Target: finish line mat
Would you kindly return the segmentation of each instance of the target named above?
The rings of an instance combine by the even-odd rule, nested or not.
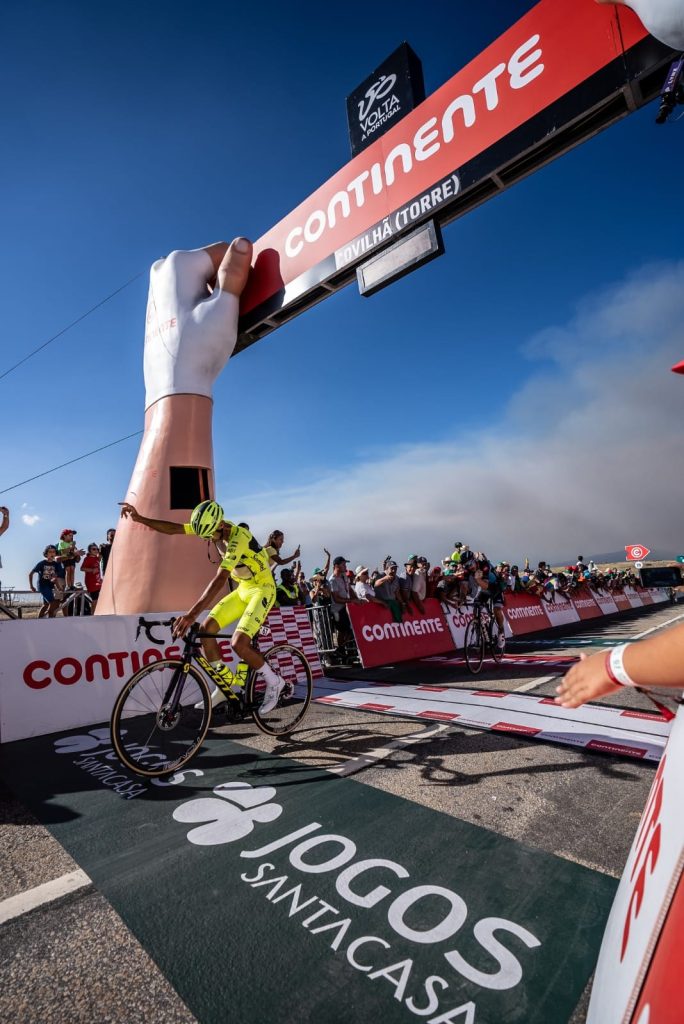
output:
[[[610,877],[379,790],[211,736],[192,767],[164,786],[137,779],[122,769],[113,754],[106,727],[6,744],[1,751],[3,773],[9,785],[86,871],[202,1023],[324,1022],[331,1024],[426,1021],[441,1024],[566,1024],[594,967],[617,881]]]
[[[590,704],[570,710],[559,707],[552,698],[522,693],[463,689],[450,685],[410,685],[398,683],[338,680],[325,677],[316,685],[316,703],[427,720],[449,722],[471,728],[511,733],[534,739],[642,760],[660,761],[672,724],[659,714]]]

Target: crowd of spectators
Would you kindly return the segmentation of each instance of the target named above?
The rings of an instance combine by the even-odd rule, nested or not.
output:
[[[329,607],[335,629],[336,648],[340,653],[351,640],[351,631],[347,607],[350,603],[374,603],[386,607],[395,622],[399,622],[411,615],[423,612],[425,599],[432,597],[457,610],[478,599],[490,599],[498,621],[502,617],[506,594],[528,594],[549,602],[561,601],[571,596],[576,589],[584,585],[598,593],[609,594],[640,583],[638,577],[631,569],[601,568],[591,559],[586,563],[581,554],[574,564],[552,568],[542,559],[533,570],[527,558],[523,567],[504,561],[493,564],[484,552],[471,550],[464,542],[455,542],[453,551],[433,567],[425,555],[411,554],[401,568],[391,556],[386,556],[380,566],[373,568],[360,563],[352,571],[349,558],[340,555],[331,560],[330,553],[325,549],[326,562],[307,577],[298,559],[293,569],[285,568],[281,570],[277,588],[277,605],[284,606]],[[299,547],[289,561],[301,555]]]
[[[64,528],[57,543],[47,545],[43,551],[43,556],[30,571],[28,577],[30,591],[41,594],[43,602],[38,618],[54,618],[61,609],[64,614],[73,614],[75,607],[74,601],[69,599],[82,594],[88,594],[88,602],[81,602],[78,611],[87,613],[95,609],[102,585],[102,580],[114,541],[115,529],[107,530],[106,541],[99,545],[94,542],[88,544],[87,549],[80,548],[76,541],[77,530]],[[76,568],[83,574],[83,580],[76,581]]]
[[[352,637],[347,607],[350,603],[371,603],[386,607],[395,623],[424,610],[424,600],[433,597],[452,608],[459,608],[482,595],[492,598],[495,605],[502,605],[507,594],[527,593],[550,603],[568,597],[583,584],[597,592],[607,594],[639,582],[632,569],[600,568],[591,558],[587,563],[580,554],[574,564],[552,568],[543,560],[532,570],[527,558],[523,567],[503,561],[494,565],[482,551],[474,551],[464,542],[456,542],[451,553],[433,567],[425,555],[411,554],[401,566],[389,555],[375,568],[360,563],[352,571],[349,558],[339,555],[333,559],[328,549],[322,549],[326,560],[308,576],[303,570],[299,545],[290,555],[283,555],[284,533],[275,529],[269,536],[265,545],[277,585],[276,607],[329,608],[336,631],[338,646],[342,647]],[[29,572],[29,589],[42,595],[43,601],[40,616],[54,617],[75,591],[86,591],[93,609],[96,605],[116,531],[110,528],[102,544],[90,543],[85,550],[77,546],[75,529],[63,529],[58,543],[46,545],[41,560]],[[0,534],[9,527],[9,510],[0,506]],[[76,581],[76,570],[83,574],[83,582]]]

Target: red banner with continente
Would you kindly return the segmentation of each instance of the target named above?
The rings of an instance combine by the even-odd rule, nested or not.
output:
[[[376,604],[367,603],[359,604],[352,603],[347,606],[363,667],[367,668],[454,651],[455,647],[441,606],[436,599],[427,599],[424,603],[425,613],[421,614],[416,611],[410,615],[404,614],[402,622],[394,622],[389,609]]]
[[[630,8],[596,4],[595,0],[541,0],[528,13],[372,145],[353,159],[256,242],[254,250],[255,267],[241,301],[241,330],[247,329],[262,316],[295,304],[324,281],[336,281],[372,251],[386,245],[412,227],[449,209],[456,213],[463,196],[519,153],[526,153],[626,85],[638,73],[627,58],[649,34]]]

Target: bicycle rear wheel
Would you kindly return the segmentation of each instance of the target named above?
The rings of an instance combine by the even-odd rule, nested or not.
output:
[[[286,686],[273,709],[265,713],[261,711],[266,685],[261,675],[255,671],[250,672],[246,692],[247,705],[258,727],[264,732],[271,735],[283,735],[293,731],[302,720],[308,708],[313,691],[312,672],[307,659],[299,649],[287,644],[277,644],[264,653],[264,657],[272,669],[286,682]]]
[[[484,658],[484,651],[485,639],[480,619],[476,617],[471,620],[466,629],[464,641],[464,651],[466,663],[471,673],[476,674],[480,672]]]
[[[150,664],[132,676],[117,697],[111,716],[111,738],[114,749],[121,763],[132,772],[145,777],[162,777],[171,774],[186,764],[195,755],[205,738],[211,718],[211,708],[209,688],[204,676],[195,668],[179,659],[164,659]]]

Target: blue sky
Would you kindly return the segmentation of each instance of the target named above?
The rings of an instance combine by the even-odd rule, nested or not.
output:
[[[445,229],[446,255],[368,300],[349,287],[231,360],[215,387],[214,435],[217,493],[231,518],[248,521],[261,537],[277,526],[287,533],[286,549],[302,542],[306,570],[319,563],[323,544],[361,563],[422,551],[436,561],[460,538],[496,557],[564,559],[638,542],[676,553],[682,550],[680,477],[682,382],[667,370],[684,352],[683,206],[679,169],[684,155],[684,123],[656,127],[651,104]],[[454,4],[345,5],[343,15],[312,4],[219,5],[202,16],[187,3],[10,3],[5,7],[1,74],[4,156],[0,164],[1,272],[4,318],[0,373],[139,272],[137,281],[0,382],[3,429],[0,490],[141,428],[143,415],[142,340],[149,264],[170,251],[244,234],[257,239],[349,159],[344,97],[405,38],[422,58],[427,92],[431,93],[533,5],[483,0],[477,8]],[[125,492],[139,442],[135,439],[1,495],[13,514],[12,530],[0,540],[3,585],[25,586],[27,572],[64,527],[76,527],[81,543],[103,540]],[[264,389],[256,408],[249,404],[255,381]]]

